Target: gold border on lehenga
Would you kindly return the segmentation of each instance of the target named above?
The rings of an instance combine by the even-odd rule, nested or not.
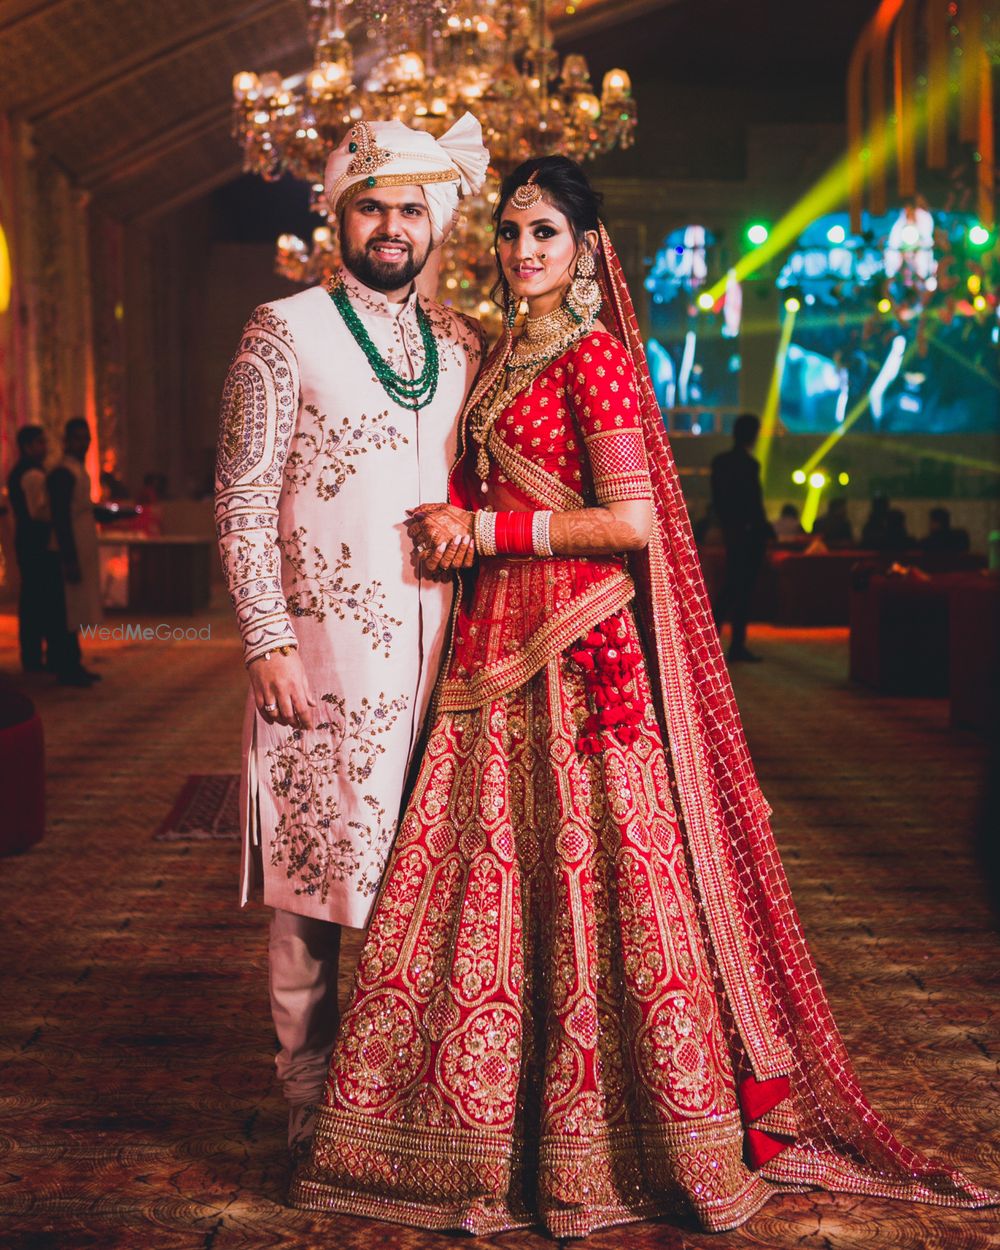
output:
[[[304,1164],[293,1178],[289,1199],[298,1208],[366,1216],[431,1229],[462,1228],[482,1236],[538,1223],[539,1209],[527,1210],[520,1188],[523,1159],[548,1155],[558,1166],[595,1180],[594,1159],[610,1161],[615,1177],[635,1176],[636,1184],[599,1186],[585,1205],[561,1207],[556,1199],[543,1204],[542,1218],[554,1237],[584,1236],[594,1230],[689,1209],[688,1187],[703,1196],[693,1201],[707,1231],[724,1231],[744,1222],[770,1198],[776,1185],[746,1168],[742,1156],[743,1127],[738,1113],[684,1121],[604,1126],[594,1135],[534,1139],[464,1127],[375,1122],[352,1110],[323,1106],[319,1109],[314,1150],[317,1164]],[[361,1182],[347,1165],[330,1181],[325,1157],[330,1152],[355,1154],[354,1167],[365,1166],[365,1193],[355,1187]],[[392,1192],[378,1190],[376,1176],[391,1177]],[[647,1164],[659,1156],[664,1166],[645,1176]]]
[[[607,577],[596,583],[556,611],[527,639],[523,647],[513,654],[504,657],[466,678],[445,678],[439,687],[436,703],[437,711],[454,712],[474,710],[519,688],[543,668],[549,659],[563,651],[592,627],[627,606],[635,596],[635,587],[630,576],[622,570],[616,570]]]

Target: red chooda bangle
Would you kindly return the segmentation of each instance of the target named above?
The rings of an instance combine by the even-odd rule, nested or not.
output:
[[[532,535],[532,525],[534,513],[529,511],[496,512],[495,542],[498,555],[532,555],[534,551]]]

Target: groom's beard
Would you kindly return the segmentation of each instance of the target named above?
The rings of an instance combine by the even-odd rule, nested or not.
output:
[[[411,245],[400,239],[380,236],[370,239],[362,248],[354,249],[343,237],[341,242],[343,263],[350,272],[369,288],[383,292],[399,290],[409,285],[422,270],[427,262],[431,248],[430,244],[422,256],[416,256]],[[406,254],[399,262],[387,263],[375,257],[371,249],[385,242],[391,242],[406,249]]]

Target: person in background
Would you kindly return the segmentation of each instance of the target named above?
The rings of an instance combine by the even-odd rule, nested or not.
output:
[[[884,546],[887,534],[890,500],[885,496],[877,493],[872,499],[870,512],[862,530],[861,543],[864,547],[880,549]]]
[[[47,665],[53,668],[61,639],[54,637],[53,581],[58,581],[58,572],[49,548],[51,526],[44,465],[47,454],[47,441],[44,429],[38,425],[26,425],[17,431],[19,458],[8,478],[7,486],[15,525],[15,553],[20,576],[20,589],[18,607],[20,652],[23,671],[27,673],[42,672]],[[43,658],[43,644],[47,647],[48,656]]]
[[[968,530],[952,528],[950,512],[945,507],[935,507],[929,511],[929,533],[918,543],[926,553],[933,554],[956,554],[967,553],[971,547]]]
[[[760,419],[750,412],[738,417],[733,426],[734,447],[713,459],[711,467],[712,506],[722,526],[726,553],[726,574],[714,613],[717,627],[728,619],[731,625],[731,637],[728,658],[731,662],[758,662],[761,658],[747,648],[746,637],[752,593],[764,557],[767,540],[774,533],[765,515],[759,465],[752,452],[760,430]]]
[[[830,501],[826,512],[822,517],[818,518],[813,528],[813,534],[821,537],[828,548],[852,546],[854,539],[853,531],[847,512],[847,500],[843,497],[837,497]]]
[[[65,614],[57,668],[59,683],[84,687],[100,679],[100,675],[83,667],[79,633],[80,626],[100,623],[103,615],[100,591],[98,538],[90,477],[84,463],[92,439],[85,417],[77,416],[67,421],[64,431],[64,455],[58,465],[49,473],[47,481],[53,533],[61,570],[65,600]]]
[[[117,476],[117,456],[114,450],[110,448],[105,451],[102,460],[102,467],[100,477],[101,497],[104,502],[115,504],[130,499],[129,487]]]
[[[897,553],[905,551],[917,545],[907,531],[905,514],[901,509],[892,508],[887,511],[886,522],[886,530],[881,549],[888,552]]]
[[[785,503],[782,507],[779,518],[774,525],[775,534],[779,543],[789,543],[805,536],[806,532],[801,524],[799,510],[793,503]]]

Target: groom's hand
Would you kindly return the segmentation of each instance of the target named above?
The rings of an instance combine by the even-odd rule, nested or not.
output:
[[[258,712],[269,724],[280,724],[295,728],[311,729],[315,726],[313,710],[316,706],[298,651],[293,649],[287,656],[277,651],[271,653],[268,659],[259,658],[250,663],[248,670]]]
[[[472,567],[476,556],[473,532],[473,513],[443,503],[422,504],[408,512],[407,527],[425,570],[431,574]]]

